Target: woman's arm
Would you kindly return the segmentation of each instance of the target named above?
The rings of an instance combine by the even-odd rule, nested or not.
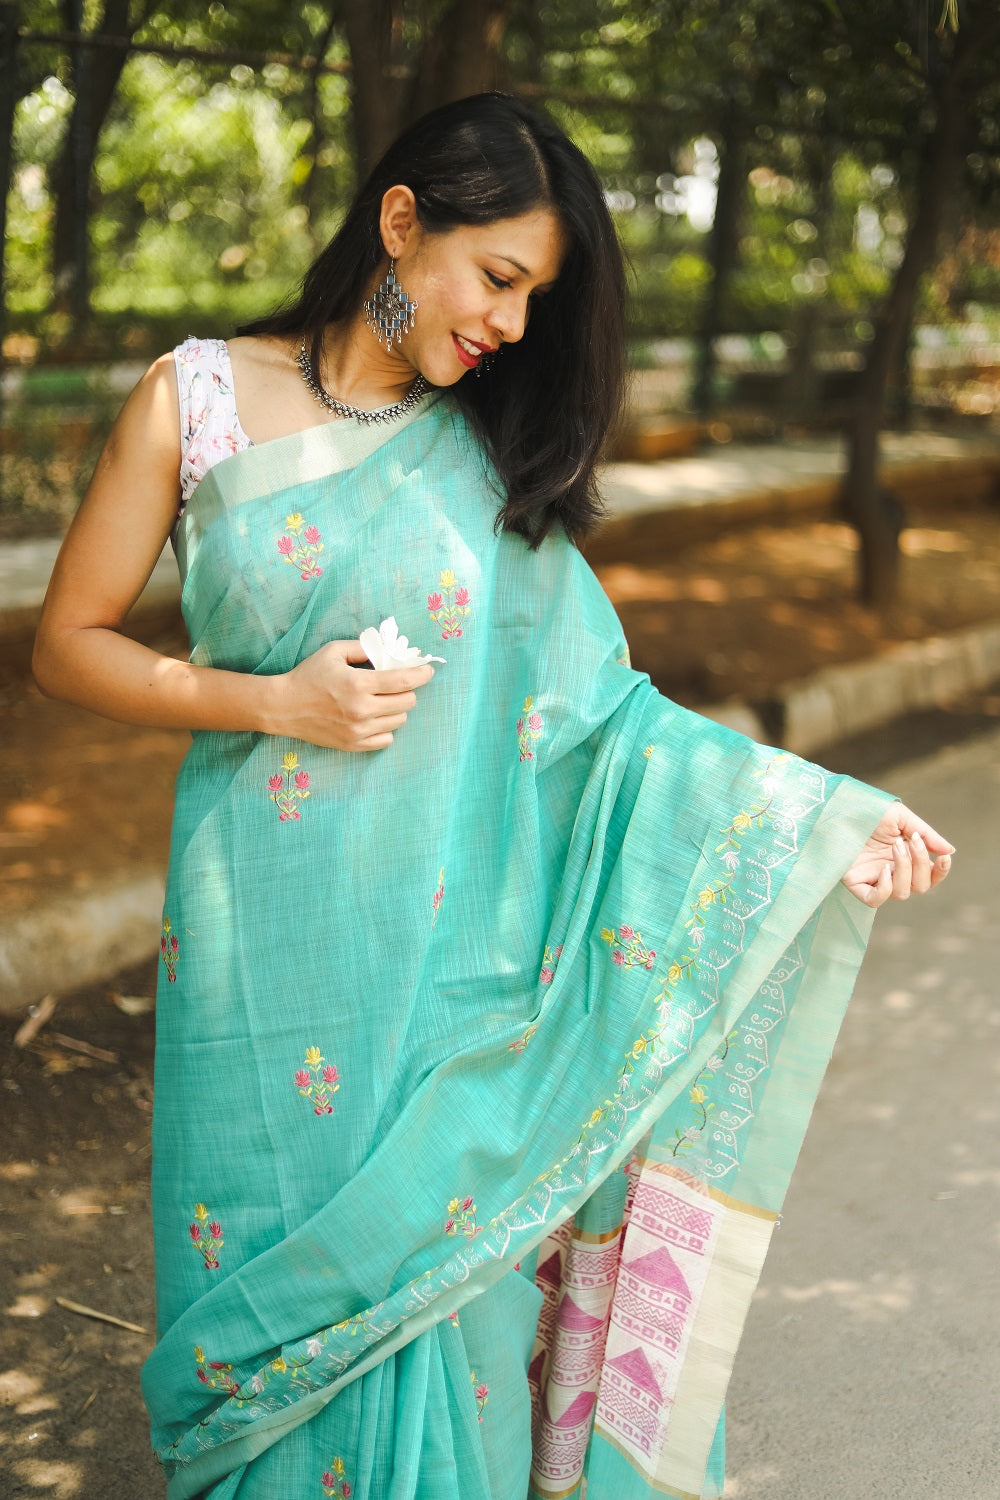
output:
[[[122,635],[121,626],[148,580],[171,529],[179,506],[180,435],[178,396],[172,356],[166,354],[151,367],[126,402],[98,462],[91,485],[64,541],[48,588],[34,649],[33,670],[42,691],[124,723],[194,729],[247,730],[286,735],[343,750],[375,750],[387,746],[416,703],[415,689],[431,679],[432,667],[379,672],[358,672],[348,663],[366,660],[357,642],[332,641],[288,673],[269,677],[198,666],[163,655]]]

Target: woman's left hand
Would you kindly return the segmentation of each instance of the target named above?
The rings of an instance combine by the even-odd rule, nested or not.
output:
[[[955,847],[900,802],[895,802],[888,809],[856,860],[841,881],[855,897],[871,908],[878,908],[890,899],[905,900],[912,894],[926,893],[946,879]]]

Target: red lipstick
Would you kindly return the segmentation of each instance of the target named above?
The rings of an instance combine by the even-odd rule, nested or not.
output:
[[[494,352],[493,346],[470,339],[466,339],[467,343],[471,344],[480,351],[480,355],[471,355],[459,341],[457,336],[453,333],[452,337],[456,352],[461,362],[468,368],[476,368],[482,355]]]

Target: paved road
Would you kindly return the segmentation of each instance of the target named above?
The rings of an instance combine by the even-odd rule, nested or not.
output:
[[[934,897],[884,909],[813,1121],[749,1321],[730,1393],[730,1500],[996,1500],[1000,1489],[1000,934],[996,895],[1000,840],[1000,734],[994,732],[905,768],[885,783],[948,835],[959,851],[952,877]]]

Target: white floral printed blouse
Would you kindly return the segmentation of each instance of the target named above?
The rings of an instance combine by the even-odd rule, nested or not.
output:
[[[240,425],[236,409],[232,372],[227,344],[224,340],[189,338],[173,350],[176,371],[180,409],[181,449],[180,481],[182,498],[178,516],[182,514],[196,486],[212,466],[222,459],[254,446]]]

